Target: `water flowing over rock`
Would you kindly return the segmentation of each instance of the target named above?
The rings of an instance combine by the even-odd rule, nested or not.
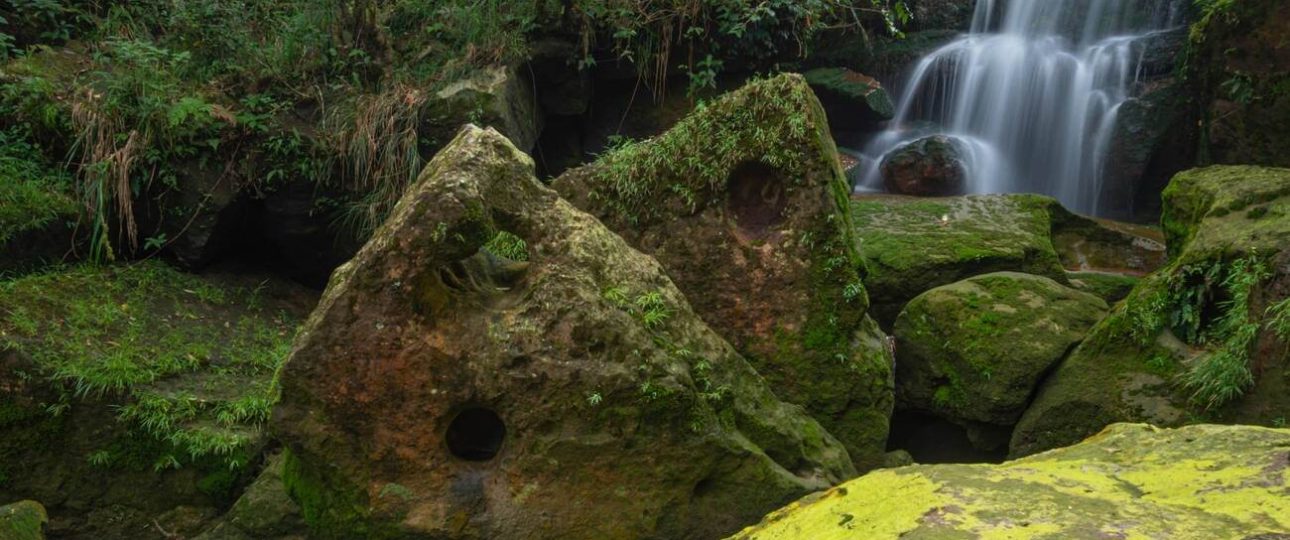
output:
[[[1051,195],[1073,210],[1094,215],[1101,212],[1103,166],[1120,105],[1133,95],[1133,84],[1140,79],[1146,43],[1140,38],[1181,23],[1181,2],[1170,0],[1127,2],[1112,0],[984,0],[977,2],[971,33],[931,53],[915,66],[899,100],[893,128],[876,138],[865,150],[876,161],[912,136],[905,126],[916,120],[930,120],[943,126],[944,134],[958,139],[970,149],[968,193],[1031,192]],[[865,186],[874,189],[882,183],[875,164],[866,176]]]
[[[1285,538],[1290,528],[1290,498],[1284,495],[1290,483],[1290,430],[1242,426],[1197,425],[1179,429],[1163,429],[1141,424],[1117,424],[1077,445],[998,465],[923,465],[878,471],[819,494],[813,495],[768,516],[762,523],[731,537],[738,540],[885,540],[923,538],[1221,538],[1256,540]]]
[[[892,403],[891,358],[885,337],[866,313],[868,301],[858,270],[861,266],[847,208],[848,188],[822,107],[801,75],[785,75],[753,83],[710,103],[661,136],[612,152],[590,165],[566,173],[553,183],[554,188],[576,205],[596,215],[632,245],[657,258],[705,321],[743,353],[783,399],[803,406],[844,444],[860,469],[881,465]]]
[[[1290,410],[1290,394],[1284,390],[1290,368],[1290,288],[1290,170],[1249,167],[1212,167],[1180,173],[1165,191],[1163,222],[1170,255],[1169,265],[1141,280],[1132,293],[1098,324],[1044,384],[1014,431],[1010,451],[1015,457],[1071,444],[1113,422],[1127,421],[1169,425],[1188,423],[1203,414],[1207,420],[1272,425],[1282,422]]]
[[[939,135],[933,135],[904,144],[884,156],[880,165],[884,186],[892,193],[917,196],[943,196],[961,194],[964,188],[968,169],[963,152],[955,139]]]
[[[591,216],[576,209],[534,178],[533,162],[496,132],[468,126],[430,163],[384,225],[352,261],[338,269],[281,371],[282,395],[271,424],[289,450],[283,478],[315,535],[326,538],[710,538],[730,533],[784,502],[849,477],[855,471],[844,448],[798,407],[784,404],[730,345],[705,326],[655,260],[636,251]]]

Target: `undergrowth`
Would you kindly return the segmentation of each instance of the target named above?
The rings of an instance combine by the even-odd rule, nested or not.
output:
[[[160,470],[202,460],[218,459],[233,469],[245,464],[245,449],[267,418],[278,391],[271,384],[273,373],[285,358],[297,321],[285,313],[271,313],[260,290],[224,289],[157,263],[141,263],[125,267],[75,267],[0,283],[0,346],[16,349],[31,359],[43,377],[60,390],[60,398],[44,405],[48,414],[63,415],[82,402],[105,400],[120,404],[116,409],[116,420],[151,440],[151,465]],[[107,464],[136,458],[105,448],[92,459]]]
[[[1149,346],[1162,330],[1169,330],[1186,344],[1204,349],[1178,376],[1178,384],[1188,392],[1193,403],[1207,410],[1216,409],[1242,396],[1255,382],[1250,366],[1251,354],[1259,335],[1265,328],[1283,337],[1290,336],[1290,311],[1285,300],[1268,308],[1265,314],[1257,313],[1253,306],[1253,296],[1272,275],[1264,258],[1253,255],[1231,261],[1218,260],[1170,267],[1134,292],[1114,321],[1117,334],[1129,336],[1142,346]]]
[[[489,65],[523,63],[533,36],[561,34],[580,44],[569,63],[586,68],[608,61],[627,62],[658,93],[668,86],[657,83],[678,69],[690,76],[692,87],[712,87],[724,66],[766,64],[806,56],[819,32],[862,31],[872,26],[893,33],[910,15],[901,0],[773,0],[751,3],[740,0],[572,0],[568,2],[480,0],[343,0],[329,3],[304,0],[140,0],[132,2],[82,2],[70,0],[0,0],[0,60],[11,60],[0,74],[0,107],[8,117],[0,126],[23,125],[44,140],[64,143],[40,146],[48,163],[68,163],[78,179],[69,191],[80,201],[94,260],[111,260],[163,248],[204,210],[204,205],[166,206],[166,195],[179,190],[200,190],[207,198],[227,181],[258,196],[290,181],[310,182],[328,191],[338,230],[363,238],[382,221],[434,148],[423,139],[423,107],[440,87]],[[136,223],[141,206],[156,207],[161,222]],[[193,181],[196,170],[217,178]]]

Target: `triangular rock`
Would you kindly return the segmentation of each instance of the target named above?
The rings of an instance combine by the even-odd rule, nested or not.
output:
[[[531,160],[497,132],[468,126],[428,166],[383,227],[352,261],[339,268],[281,372],[282,396],[272,426],[290,452],[283,478],[316,534],[326,537],[508,538],[713,538],[733,531],[795,497],[839,481],[855,473],[844,448],[799,408],[780,402],[743,358],[699,320],[655,260],[634,250],[594,218],[576,209],[534,178]]]

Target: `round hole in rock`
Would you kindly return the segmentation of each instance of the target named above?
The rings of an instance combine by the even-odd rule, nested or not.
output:
[[[728,181],[729,208],[740,230],[746,234],[754,236],[761,236],[784,220],[784,212],[787,206],[787,197],[782,173],[774,168],[755,162],[741,164],[732,172]]]
[[[473,407],[462,411],[451,421],[446,434],[446,440],[449,451],[456,457],[469,461],[489,461],[498,454],[506,434],[505,425],[500,417],[493,411],[485,408]]]

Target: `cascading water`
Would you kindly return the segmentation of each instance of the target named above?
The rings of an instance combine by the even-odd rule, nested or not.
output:
[[[912,71],[902,93],[891,126],[867,145],[864,154],[869,157],[860,188],[880,191],[883,184],[879,167],[883,156],[916,138],[939,133],[958,140],[967,174],[967,191],[975,193],[1031,192],[1051,195],[1076,211],[1097,215],[1104,163],[1119,108],[1130,96],[1140,75],[1146,37],[1182,23],[1182,0],[978,0],[970,33],[923,58]]]

